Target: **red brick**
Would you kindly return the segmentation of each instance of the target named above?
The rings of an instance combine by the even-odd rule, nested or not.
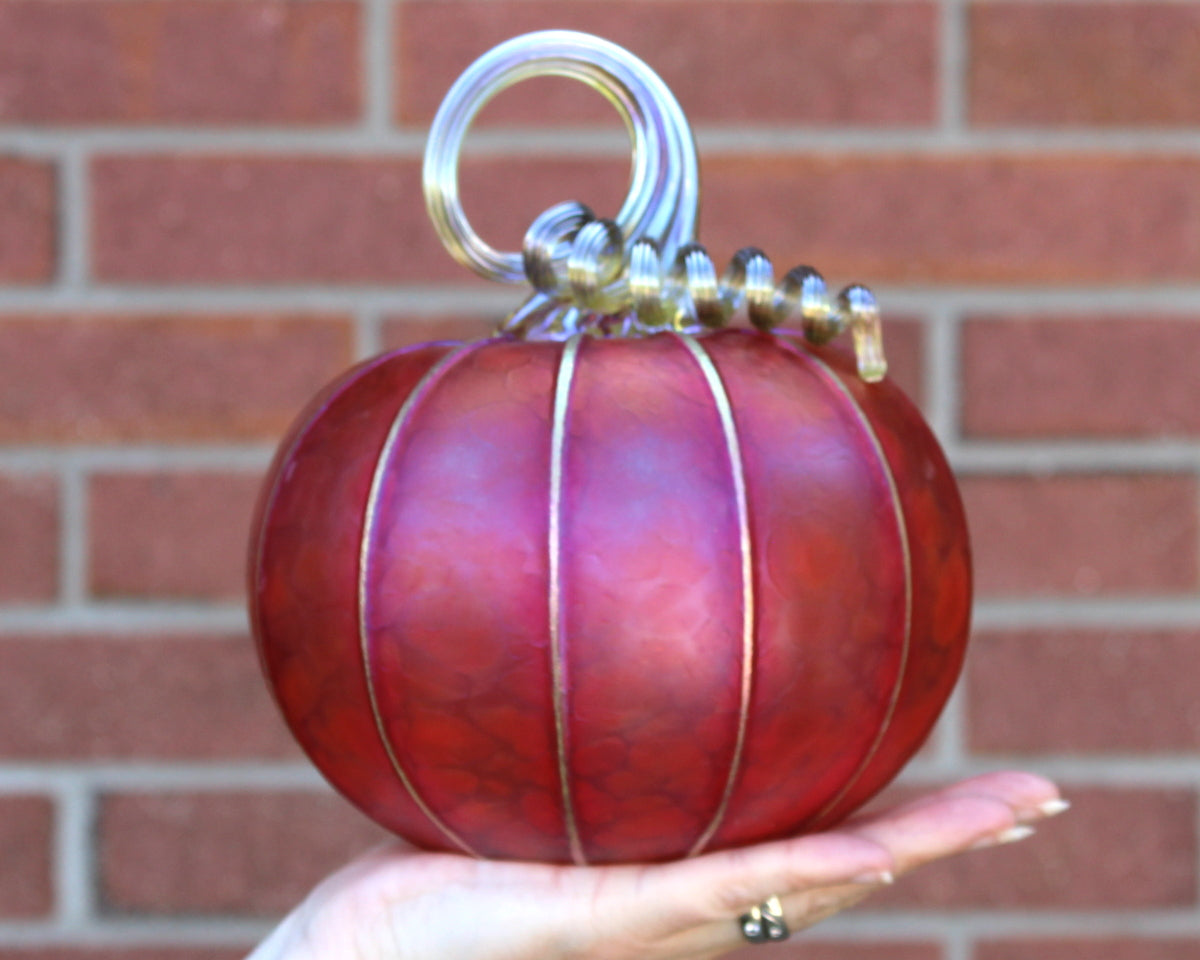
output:
[[[359,5],[337,0],[314,0],[308,3],[171,0],[110,0],[82,4],[66,0],[13,0],[0,5],[0,121],[35,123],[325,123],[352,120],[360,111]]]
[[[1037,835],[1012,846],[980,851],[925,867],[900,881],[895,888],[870,901],[878,909],[1129,910],[1155,908],[1193,908],[1197,892],[1196,863],[1196,796],[1188,789],[1134,789],[1073,786],[1065,784],[1062,790],[1074,805],[1069,813],[1039,826]]]
[[[0,283],[43,283],[51,280],[55,271],[56,241],[56,183],[52,167],[47,163],[0,157]]]
[[[783,943],[759,945],[744,948],[729,954],[721,954],[729,960],[941,960],[943,954],[940,947],[931,943],[909,942],[843,942],[823,941],[808,939],[811,935],[806,933],[803,937],[796,937]]]
[[[291,157],[125,157],[104,157],[94,162],[94,253],[97,275],[110,280],[162,282],[345,282],[368,281],[462,282],[474,276],[447,255],[428,221],[421,193],[419,161]],[[551,205],[576,196],[602,212],[618,210],[626,188],[628,161],[606,161],[505,158],[466,163],[461,174],[464,205],[476,230],[495,247],[518,251],[525,231],[536,216]]]
[[[386,320],[381,333],[382,344],[385,349],[393,350],[421,343],[443,340],[468,341],[486,337],[495,333],[502,313],[491,317],[477,316],[424,316],[412,318],[393,317]]]
[[[1148,126],[1193,125],[1200,121],[1200,105],[1193,94],[1200,84],[1200,11],[1190,4],[1153,2],[1065,3],[972,3],[970,17],[970,118],[979,125],[1033,125],[1080,124]]]
[[[40,947],[0,947],[0,960],[243,960],[253,945],[248,943],[244,949],[196,948],[161,946],[108,948],[66,947],[59,945]]]
[[[53,600],[57,593],[59,550],[59,519],[57,483],[51,478],[33,475],[0,475],[0,602],[43,602]]]
[[[991,157],[881,156],[758,157],[714,156],[701,163],[704,198],[703,238],[714,248],[730,250],[751,241],[782,263],[810,262],[831,279],[874,283],[1112,283],[1194,278],[1200,275],[1200,163],[1187,159],[1140,157],[999,155]],[[1120,197],[1097,217],[1097,197]]]
[[[0,639],[0,757],[15,761],[148,760],[210,760],[296,759],[299,755],[269,695],[251,640],[245,637],[150,636],[127,639],[100,637],[17,636]]]
[[[1200,673],[1200,634],[1192,632],[1107,631],[1070,631],[991,633],[974,636],[967,664],[969,743],[974,752],[1017,754],[1194,752],[1200,750],[1200,709],[1195,690],[1195,679]],[[1070,677],[1070,696],[1062,696],[1065,677]]]
[[[1200,278],[1200,159],[1127,155],[875,156],[747,156],[723,153],[702,159],[704,218],[700,237],[721,265],[739,248],[751,243],[765,249],[782,271],[802,262],[815,265],[832,283],[1081,283],[1193,282]],[[415,159],[107,156],[94,161],[92,256],[98,278],[118,282],[459,282],[472,276],[445,254],[427,222]],[[606,216],[618,210],[627,185],[628,160],[487,156],[463,166],[464,209],[476,230],[495,247],[515,251],[532,219],[553,203],[576,198]],[[1096,197],[1122,197],[1097,217]]]
[[[28,919],[48,916],[53,907],[51,842],[53,837],[54,811],[51,801],[44,796],[0,796],[0,862],[4,862],[4,870],[0,872],[0,919]]]
[[[1200,939],[1164,938],[1155,936],[1143,939],[1125,938],[1098,939],[1084,938],[1032,939],[985,941],[976,945],[974,960],[1094,960],[1193,960],[1200,955]]]
[[[497,44],[519,34],[548,27],[582,30],[611,40],[644,59],[666,81],[693,123],[869,124],[875,126],[930,124],[936,111],[937,14],[931,3],[848,4],[836,2],[702,2],[681,4],[665,0],[579,0],[567,4],[554,0],[520,0],[499,5],[485,1],[451,3],[411,0],[398,7],[396,100],[402,122],[428,123],[451,84],[472,61]],[[613,109],[577,81],[535,81],[504,94],[484,116],[509,122],[566,125],[603,118],[615,120]]]
[[[1162,436],[1194,436],[1200,433],[1200,381],[1195,374],[1195,357],[1200,355],[1200,323],[1190,318],[1159,320],[1118,317],[1102,319],[1035,318],[1017,320],[977,319],[966,324],[963,333],[963,427],[968,437],[1025,438],[1060,436],[1135,438]]]
[[[316,391],[352,362],[352,333],[349,318],[261,316],[144,316],[0,317],[0,443],[105,443],[119,441],[275,441]]]
[[[883,321],[885,354],[888,362],[888,375],[919,407],[925,402],[923,377],[924,373],[923,355],[925,334],[923,325],[920,321],[902,318],[890,317],[885,314]]]
[[[340,797],[299,792],[251,793],[118,794],[103,799],[98,823],[101,899],[109,913],[275,915],[291,909],[305,894],[330,872],[383,839],[383,833],[359,815]]]
[[[91,481],[89,505],[89,588],[98,597],[234,600],[243,598],[247,548],[252,514],[262,480],[258,474],[168,473],[147,475],[135,474],[98,475]]]
[[[1195,480],[1188,475],[1086,475],[967,477],[961,482],[973,543],[977,589],[983,596],[1069,596],[1175,594],[1194,592],[1198,584],[1197,491]]]

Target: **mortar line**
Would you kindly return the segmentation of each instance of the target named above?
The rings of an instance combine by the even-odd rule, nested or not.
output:
[[[382,316],[378,309],[364,307],[357,312],[354,325],[355,337],[354,352],[357,361],[365,360],[378,354],[383,351],[382,332]]]
[[[1026,769],[1060,781],[1070,787],[1093,786],[1124,789],[1144,787],[1193,790],[1200,775],[1200,759],[1190,753],[1138,755],[1128,754],[1098,754],[1086,757],[1064,753],[1041,755],[1013,752],[970,756],[951,768],[944,767],[935,759],[915,758],[904,771],[899,781],[909,786],[926,786],[944,783],[948,776],[956,780],[1005,769]]]
[[[203,608],[166,604],[112,604],[91,602],[72,607],[47,606],[7,607],[0,616],[0,636],[79,636],[121,634],[127,639],[142,638],[164,640],[175,635],[192,638],[196,635],[217,637],[244,636],[248,630],[245,609],[239,605]]]
[[[959,925],[943,932],[943,960],[972,960],[973,954],[973,941],[968,930]]]
[[[25,923],[14,921],[0,922],[0,947],[90,947],[125,948],[169,945],[183,947],[245,947],[247,952],[275,926],[276,920],[251,920],[235,917],[206,918],[149,918],[134,920],[100,918],[84,926],[64,926],[55,922]]]
[[[1031,598],[1015,600],[994,599],[977,601],[973,613],[973,630],[982,630],[1071,627],[1126,629],[1179,629],[1192,630],[1200,627],[1200,598],[1186,596],[1177,598],[1147,597],[1092,598],[1086,599],[1056,598]]]
[[[90,232],[90,201],[86,152],[74,143],[62,146],[62,154],[58,169],[59,182],[58,241],[59,245],[57,287],[82,292],[86,291],[90,273],[88,244]]]
[[[1195,470],[1200,462],[1200,446],[1186,442],[1159,442],[1137,443],[1057,441],[1051,440],[1004,443],[996,442],[966,441],[949,447],[949,457],[956,470],[962,473],[1045,475],[1057,473],[1103,473],[1124,472],[1141,474],[1186,472]]]
[[[483,286],[463,274],[460,282],[452,280],[440,285],[423,285],[400,281],[394,283],[257,286],[252,284],[212,286],[96,283],[83,290],[60,288],[0,288],[0,310],[24,311],[37,315],[68,311],[142,313],[183,310],[205,316],[259,310],[306,316],[322,312],[349,312],[364,306],[384,311],[423,314],[470,311],[490,314],[515,307],[521,299],[520,291],[495,285]],[[883,282],[871,286],[887,314],[946,312],[958,314],[985,313],[999,317],[1023,317],[1033,314],[1049,315],[1060,321],[1124,319],[1135,313],[1139,319],[1191,323],[1200,318],[1200,283],[1149,287],[1100,285],[1045,287],[1017,282],[1010,286],[891,286]]]
[[[939,930],[954,936],[965,935],[976,939],[1013,938],[1022,940],[1059,937],[1098,940],[1106,937],[1135,935],[1149,939],[1195,936],[1200,933],[1200,914],[1192,908],[1131,911],[1119,906],[1107,911],[1100,907],[1090,911],[1055,911],[1005,910],[947,911],[927,910],[870,912],[869,905],[824,921],[816,932],[847,940],[897,939],[910,940],[933,939],[930,930]]]
[[[924,369],[924,387],[929,423],[945,449],[953,449],[960,441],[959,416],[960,392],[959,327],[957,314],[950,307],[944,306],[930,313],[925,326],[926,333],[923,351]]]
[[[434,314],[450,310],[488,312],[511,309],[520,301],[520,292],[492,287],[449,284],[443,287],[363,286],[332,284],[321,286],[299,285],[279,288],[251,286],[202,287],[182,286],[116,286],[97,284],[85,290],[12,288],[0,290],[0,310],[16,310],[53,315],[65,311],[85,311],[90,314],[113,312],[150,314],[156,312],[173,311],[215,316],[240,311],[271,311],[307,317],[315,313],[348,312],[365,307]],[[1200,290],[1196,302],[1200,310]]]
[[[945,133],[963,135],[966,124],[966,113],[969,47],[967,20],[968,15],[965,5],[953,0],[943,0],[940,7],[939,38],[938,58],[940,87],[939,113],[940,127]]]
[[[89,510],[86,475],[79,464],[67,462],[60,470],[60,565],[59,602],[68,608],[81,607],[87,603],[88,577]]]
[[[143,472],[154,470],[193,469],[220,471],[261,471],[268,463],[273,450],[271,444],[265,443],[246,447],[224,446],[189,448],[181,446],[148,444],[129,447],[83,447],[79,448],[35,445],[0,449],[0,469],[11,471],[29,471],[64,470],[70,472],[101,470]]]
[[[967,716],[966,705],[965,678],[960,678],[943,711],[940,723],[939,738],[935,745],[936,749],[935,758],[937,764],[950,769],[958,769],[970,756],[965,748]]]
[[[133,761],[67,762],[0,764],[0,793],[13,794],[50,790],[61,796],[86,795],[91,804],[96,793],[123,792],[203,792],[222,791],[251,792],[265,789],[288,793],[330,793],[331,788],[313,767],[304,762],[274,761],[163,763],[146,760]],[[78,835],[85,807],[81,804],[72,812],[74,837]]]
[[[364,94],[364,129],[379,137],[386,137],[392,134],[392,119],[394,112],[392,93],[392,72],[394,61],[392,26],[394,11],[392,0],[366,0],[364,6],[362,47]]]
[[[55,918],[63,927],[85,929],[96,914],[95,892],[97,880],[95,854],[95,798],[85,781],[76,775],[62,779],[57,790],[57,818],[54,856],[57,909]]]
[[[1082,153],[1109,156],[1200,155],[1200,131],[1174,128],[1111,128],[1057,130],[1028,127],[957,129],[944,127],[940,121],[936,126],[910,128],[743,125],[697,123],[693,127],[700,153],[772,154],[777,153],[906,153],[936,157],[990,157],[998,154],[1040,157]],[[366,125],[331,129],[255,128],[231,129],[178,129],[169,127],[57,126],[53,128],[7,126],[0,133],[0,151],[50,159],[75,146],[87,154],[169,153],[186,155],[221,154],[244,151],[265,155],[302,153],[352,157],[365,156],[419,159],[424,151],[426,130],[412,127],[375,128],[370,120]],[[555,126],[540,127],[482,127],[471,132],[472,156],[525,156],[548,152],[558,156],[628,157],[628,137],[607,127]]]

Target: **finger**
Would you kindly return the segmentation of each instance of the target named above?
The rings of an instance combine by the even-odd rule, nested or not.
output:
[[[897,876],[933,860],[978,847],[1019,839],[1032,832],[1027,826],[1017,829],[1017,819],[1012,807],[1002,800],[987,796],[942,793],[877,815],[848,827],[848,832],[879,843],[892,854]]]
[[[839,832],[830,832],[715,853],[646,870],[645,882],[652,885],[661,907],[669,903],[675,918],[687,925],[737,916],[753,905],[774,895],[785,896],[814,888],[854,882],[871,883],[893,868],[889,853],[870,838]]]
[[[1016,771],[1003,771],[970,778],[946,788],[940,792],[940,796],[983,796],[1003,800],[1012,808],[1019,823],[1031,823],[1063,812],[1071,806],[1062,798],[1056,785],[1044,778],[1033,774]]]
[[[1007,803],[1021,822],[1032,822],[1062,812],[1071,805],[1061,798],[1058,789],[1052,782],[1034,774],[1012,771],[1006,771],[976,776],[939,789],[884,810],[882,815],[899,810],[919,807],[953,796],[974,796],[987,797]],[[846,828],[877,819],[882,813],[876,810],[866,814],[857,814],[844,822],[841,827]]]

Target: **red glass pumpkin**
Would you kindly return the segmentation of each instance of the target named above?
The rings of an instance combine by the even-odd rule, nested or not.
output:
[[[429,344],[376,358],[351,370],[312,403],[282,446],[264,489],[252,552],[252,620],[267,678],[296,737],[331,782],[373,819],[422,846],[494,857],[586,862],[659,860],[831,826],[889,782],[925,738],[956,681],[967,637],[971,590],[967,530],[955,482],[934,437],[910,402],[889,382],[866,384],[843,354],[784,335],[727,329],[697,338],[667,333],[636,339],[576,337],[564,343],[497,338],[467,345]]]

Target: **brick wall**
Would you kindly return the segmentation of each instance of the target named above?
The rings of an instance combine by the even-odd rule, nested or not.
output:
[[[1197,790],[1200,786],[1200,375],[1200,7],[1184,2],[585,0],[0,0],[0,960],[191,960],[238,957],[314,881],[379,835],[327,792],[291,744],[264,691],[243,622],[241,568],[248,509],[273,444],[309,393],[358,356],[439,334],[473,335],[514,301],[509,292],[473,281],[443,254],[426,222],[418,182],[423,132],[452,78],[491,44],[523,30],[564,25],[604,34],[646,58],[673,87],[698,131],[704,188],[702,238],[720,261],[749,242],[785,265],[811,261],[836,283],[863,279],[882,299],[897,378],[921,400],[961,475],[975,537],[979,593],[975,640],[964,682],[936,736],[906,776],[918,784],[1016,764],[1059,777],[1077,808],[1024,845],[931,869],[807,939],[753,955],[831,960],[1175,960],[1200,957]],[[482,120],[464,176],[465,205],[483,235],[509,248],[547,203],[577,197],[611,214],[622,193],[627,149],[616,120],[592,93],[540,80],[504,94]]]

